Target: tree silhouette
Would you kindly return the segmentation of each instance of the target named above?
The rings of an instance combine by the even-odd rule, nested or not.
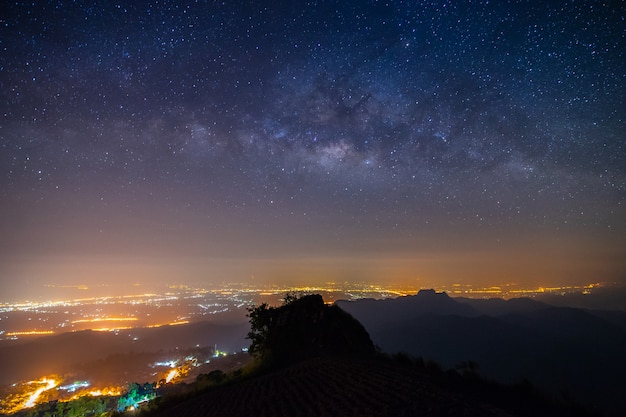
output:
[[[270,309],[267,303],[263,303],[258,306],[247,307],[248,313],[247,315],[250,319],[251,330],[246,337],[251,340],[251,344],[249,348],[249,353],[254,356],[260,356],[264,353],[267,346],[267,337],[271,318],[270,315]]]
[[[247,315],[250,319],[251,330],[246,337],[252,341],[248,351],[252,356],[261,356],[267,351],[268,345],[268,336],[273,312],[277,309],[274,307],[270,307],[267,303],[263,303],[257,306],[252,306],[247,308],[248,313]],[[303,297],[294,292],[287,292],[283,300],[283,306],[287,306],[291,305]]]
[[[335,305],[329,306],[325,304],[321,295],[317,294],[299,296],[292,294],[287,294],[281,307],[269,307],[266,303],[248,308],[251,329],[247,337],[252,342],[248,352],[254,356],[261,357],[268,363],[278,363],[310,356],[346,353],[373,354],[375,350],[370,338],[362,325],[351,316]]]

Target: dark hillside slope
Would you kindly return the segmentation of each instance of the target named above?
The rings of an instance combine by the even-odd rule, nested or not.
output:
[[[446,390],[425,376],[411,371],[397,364],[371,359],[344,357],[319,357],[303,361],[286,368],[282,368],[262,376],[212,390],[154,415],[160,417],[172,417],[177,416],[200,417],[262,416],[270,417],[287,416],[444,416],[509,416],[513,415],[496,406],[473,399],[470,395],[452,390]],[[550,412],[542,415],[554,415]]]
[[[551,403],[528,387],[516,388],[482,380],[471,372],[463,376],[453,371],[443,372],[439,366],[402,356],[392,359],[375,353],[371,340],[359,322],[335,305],[327,307],[320,296],[305,296],[277,309],[263,305],[250,310],[253,343],[257,346],[256,355],[261,364],[254,376],[233,378],[223,385],[218,385],[191,398],[177,402],[172,399],[163,401],[162,408],[151,414],[160,417],[181,416],[198,417],[221,416],[421,416],[565,416],[588,415],[579,409]]]
[[[471,302],[474,311],[482,311],[481,315],[451,313],[453,303],[463,304],[462,300],[456,301],[446,296],[439,296],[440,307],[433,306],[432,300],[422,303],[422,297],[391,299],[375,305],[367,301],[343,302],[337,303],[363,322],[374,343],[387,353],[403,352],[441,363],[446,367],[453,367],[461,362],[476,361],[481,375],[511,384],[526,379],[557,396],[572,397],[615,415],[622,415],[619,400],[626,395],[626,331],[619,324],[620,317],[615,314],[601,314],[581,309],[554,307],[529,300],[489,301]],[[422,305],[411,307],[408,311],[421,311],[421,314],[405,314],[399,307],[409,302]],[[487,310],[494,315],[486,315]]]

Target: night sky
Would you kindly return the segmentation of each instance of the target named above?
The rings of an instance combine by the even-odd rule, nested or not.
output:
[[[349,281],[426,286],[453,284],[494,285],[514,282],[525,286],[626,280],[626,88],[626,11],[621,1],[436,1],[432,2],[347,0],[308,2],[39,1],[4,4],[0,15],[0,301],[43,292],[43,284],[172,283],[216,284],[226,282],[312,284]]]

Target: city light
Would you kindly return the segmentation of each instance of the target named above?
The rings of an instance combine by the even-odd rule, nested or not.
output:
[[[78,390],[80,388],[84,388],[90,386],[89,382],[85,381],[77,381],[73,383],[68,385],[61,386],[57,389],[62,390],[64,390],[68,392],[74,392]]]
[[[23,409],[31,408],[41,401],[44,393],[51,390],[60,384],[60,380],[55,376],[48,376],[35,380],[14,384],[14,391],[0,402],[0,412],[7,414],[11,414]]]
[[[121,395],[123,392],[122,388],[116,387],[108,387],[100,389],[90,391],[89,390],[88,395],[96,397],[99,396],[117,396]]]
[[[72,321],[73,324],[82,323],[86,323],[109,322],[124,322],[135,321],[139,320],[135,317],[102,317],[104,318],[82,319]]]
[[[54,331],[48,330],[42,330],[40,331],[34,330],[30,331],[22,331],[10,332],[6,333],[6,336],[10,337],[19,336],[33,336],[50,335],[54,334]]]
[[[179,375],[179,373],[178,369],[173,369],[169,371],[165,379],[165,381],[166,383],[170,383],[173,379]]]
[[[59,382],[55,379],[51,378],[44,378],[39,381],[32,382],[32,384],[38,385],[43,384],[43,386],[39,387],[32,393],[27,401],[24,405],[24,408],[29,408],[34,407],[38,400],[41,394],[46,391],[50,390],[57,386]]]
[[[263,302],[280,305],[286,293],[305,294],[320,293],[328,303],[341,299],[355,300],[365,298],[385,299],[416,294],[421,288],[408,286],[396,287],[369,284],[341,283],[329,282],[324,285],[295,287],[275,285],[259,288],[246,285],[232,286],[212,290],[183,287],[169,289],[180,291],[175,293],[96,297],[59,301],[34,302],[0,305],[3,316],[0,322],[0,339],[9,343],[21,337],[47,337],[66,332],[73,332],[85,330],[111,332],[124,337],[132,343],[142,340],[141,334],[121,331],[135,329],[146,329],[167,326],[177,326],[202,321],[215,315],[236,313],[245,321],[246,307]],[[64,379],[59,376],[46,376],[37,380],[13,384],[12,392],[2,399],[0,412],[11,413],[51,400],[70,401],[87,395],[96,396],[121,396],[124,390],[118,386],[94,387],[87,381],[73,381],[60,386]],[[452,297],[488,298],[538,297],[546,295],[589,294],[606,285],[596,282],[582,285],[522,287],[514,283],[502,284],[496,286],[478,287],[459,283],[448,286],[434,286],[435,291],[448,293]],[[162,366],[169,369],[154,374],[155,379],[164,383],[172,383],[182,380],[196,367],[209,360],[181,355],[178,359],[164,359],[146,364],[146,368]],[[213,346],[212,357],[220,357],[227,354]],[[13,320],[14,315],[19,316],[21,320]]]

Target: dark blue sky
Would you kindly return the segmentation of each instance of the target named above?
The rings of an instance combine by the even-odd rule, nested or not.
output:
[[[624,280],[626,252],[625,179],[625,11],[621,2],[486,2],[400,2],[346,1],[292,2],[52,2],[13,2],[0,8],[0,233],[0,289],[9,294],[46,283],[140,282],[148,280],[196,282],[287,282],[364,281],[426,285],[459,282],[481,285],[516,282],[524,285]]]

